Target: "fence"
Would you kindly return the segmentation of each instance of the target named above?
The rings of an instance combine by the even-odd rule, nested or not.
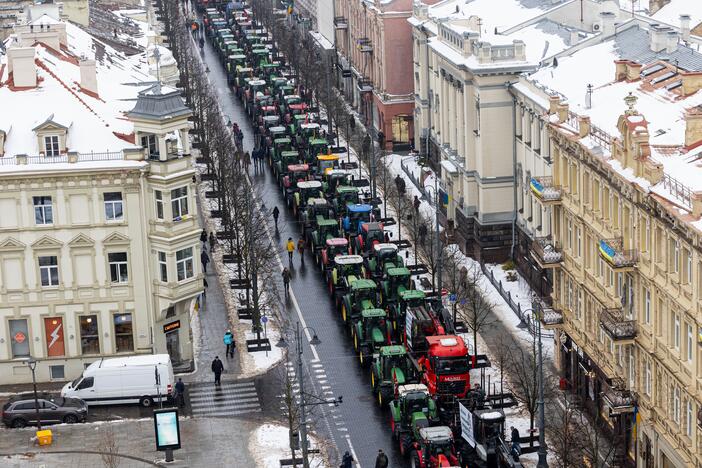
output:
[[[417,189],[418,189],[431,205],[435,205],[432,199],[431,193],[425,189],[411,171],[410,172],[402,160],[401,162],[401,167],[403,171],[410,179]]]
[[[511,292],[504,289],[502,281],[496,279],[493,272],[486,267],[484,262],[480,262],[480,266],[483,273],[490,281],[520,320],[520,321],[526,325],[528,330],[532,336],[535,336],[537,331],[536,323],[532,318],[532,314],[527,314],[521,309],[521,305],[513,300],[511,296]],[[542,326],[541,333],[542,338],[553,338],[553,332],[545,331]]]
[[[100,152],[98,153],[93,152],[89,153],[72,153],[70,158],[68,154],[61,154],[57,156],[31,155],[33,156],[23,155],[0,157],[0,166],[7,166],[33,164],[50,164],[79,162],[89,162],[104,161],[123,160],[124,156],[122,152]],[[75,160],[71,159],[75,155]]]

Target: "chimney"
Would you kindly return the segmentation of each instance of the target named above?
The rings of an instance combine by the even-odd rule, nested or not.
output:
[[[666,49],[665,47],[666,53],[672,53],[676,51],[678,47],[678,35],[676,31],[670,30],[665,36]]]
[[[702,109],[696,107],[686,112],[684,117],[686,125],[685,132],[685,146],[690,146],[699,142],[702,141]]]
[[[690,28],[691,16],[683,13],[680,17],[680,27],[681,37],[683,41],[689,42],[691,30]]]
[[[14,87],[35,87],[37,84],[37,76],[35,60],[35,51],[34,47],[15,47],[7,50],[8,60],[8,72],[13,74]]]
[[[666,27],[663,27],[659,24],[655,23],[651,24],[649,32],[650,43],[650,47],[651,51],[656,52],[661,52],[667,48],[666,36],[670,29]]]
[[[98,89],[96,69],[96,64],[95,60],[82,58],[79,63],[80,69],[80,85],[83,90],[98,96]]]
[[[681,72],[682,80],[682,93],[684,96],[688,96],[702,89],[702,73],[698,72]]]
[[[609,36],[614,35],[615,31],[615,25],[616,15],[611,12],[600,12],[599,17],[600,15],[601,30],[604,36]]]
[[[554,114],[558,112],[558,108],[560,103],[560,97],[557,95],[550,95],[549,98],[549,109],[548,113],[550,114]]]
[[[580,40],[579,33],[577,30],[571,30],[570,33],[569,45],[572,46],[576,45]]]

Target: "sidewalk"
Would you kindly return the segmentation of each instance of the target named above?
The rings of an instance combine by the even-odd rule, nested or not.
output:
[[[112,422],[96,425],[58,425],[52,427],[54,440],[52,446],[46,447],[35,446],[29,439],[34,435],[34,429],[4,430],[0,439],[0,467],[48,467],[69,466],[73,468],[92,468],[104,465],[99,453],[88,453],[104,451],[104,433],[114,433],[121,468],[159,466],[165,455],[155,450],[153,419],[146,419]],[[249,439],[261,422],[249,418],[245,419],[204,419],[180,418],[180,426],[182,449],[174,451],[175,462],[167,465],[173,467],[230,466],[251,467],[258,466],[249,453]]]

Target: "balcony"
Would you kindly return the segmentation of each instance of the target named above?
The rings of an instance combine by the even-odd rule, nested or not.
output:
[[[340,30],[344,30],[348,29],[348,19],[342,16],[338,16],[334,18],[334,23],[335,29]]]
[[[598,248],[600,255],[611,267],[617,271],[629,271],[633,270],[637,262],[637,252],[634,250],[625,250],[623,247],[623,238],[615,238],[613,239],[601,239],[599,242]]]
[[[370,39],[368,38],[361,38],[357,40],[356,45],[358,50],[363,53],[372,53],[373,51],[373,46]]]
[[[620,345],[627,344],[633,344],[636,334],[636,321],[627,318],[621,308],[604,308],[600,314],[600,325],[605,332],[615,343]]]
[[[605,405],[609,408],[609,415],[612,417],[623,414],[633,413],[636,405],[636,400],[630,391],[626,389],[626,387],[621,379],[618,378],[613,380],[612,385],[601,394]]]
[[[373,85],[372,81],[368,78],[362,78],[357,81],[357,86],[359,90],[361,93],[365,93],[372,92],[373,90]]]
[[[532,177],[530,183],[531,190],[542,204],[547,205],[551,205],[560,204],[562,199],[562,190],[560,186],[553,186],[553,177],[547,176],[549,177]]]
[[[537,299],[532,302],[532,308],[536,313],[543,327],[548,330],[558,328],[563,324],[563,315],[562,311],[547,305],[543,299]]]
[[[563,260],[563,255],[559,244],[547,237],[536,237],[532,243],[532,255],[543,269],[559,267]]]

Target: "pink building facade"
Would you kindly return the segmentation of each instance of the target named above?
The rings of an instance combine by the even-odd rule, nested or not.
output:
[[[335,0],[335,16],[334,20],[338,58],[338,84],[350,102],[361,115],[366,124],[385,135],[386,149],[408,149],[414,140],[413,129],[414,96],[412,30],[407,20],[412,14],[413,0]],[[439,0],[426,0],[422,3],[434,4]]]

